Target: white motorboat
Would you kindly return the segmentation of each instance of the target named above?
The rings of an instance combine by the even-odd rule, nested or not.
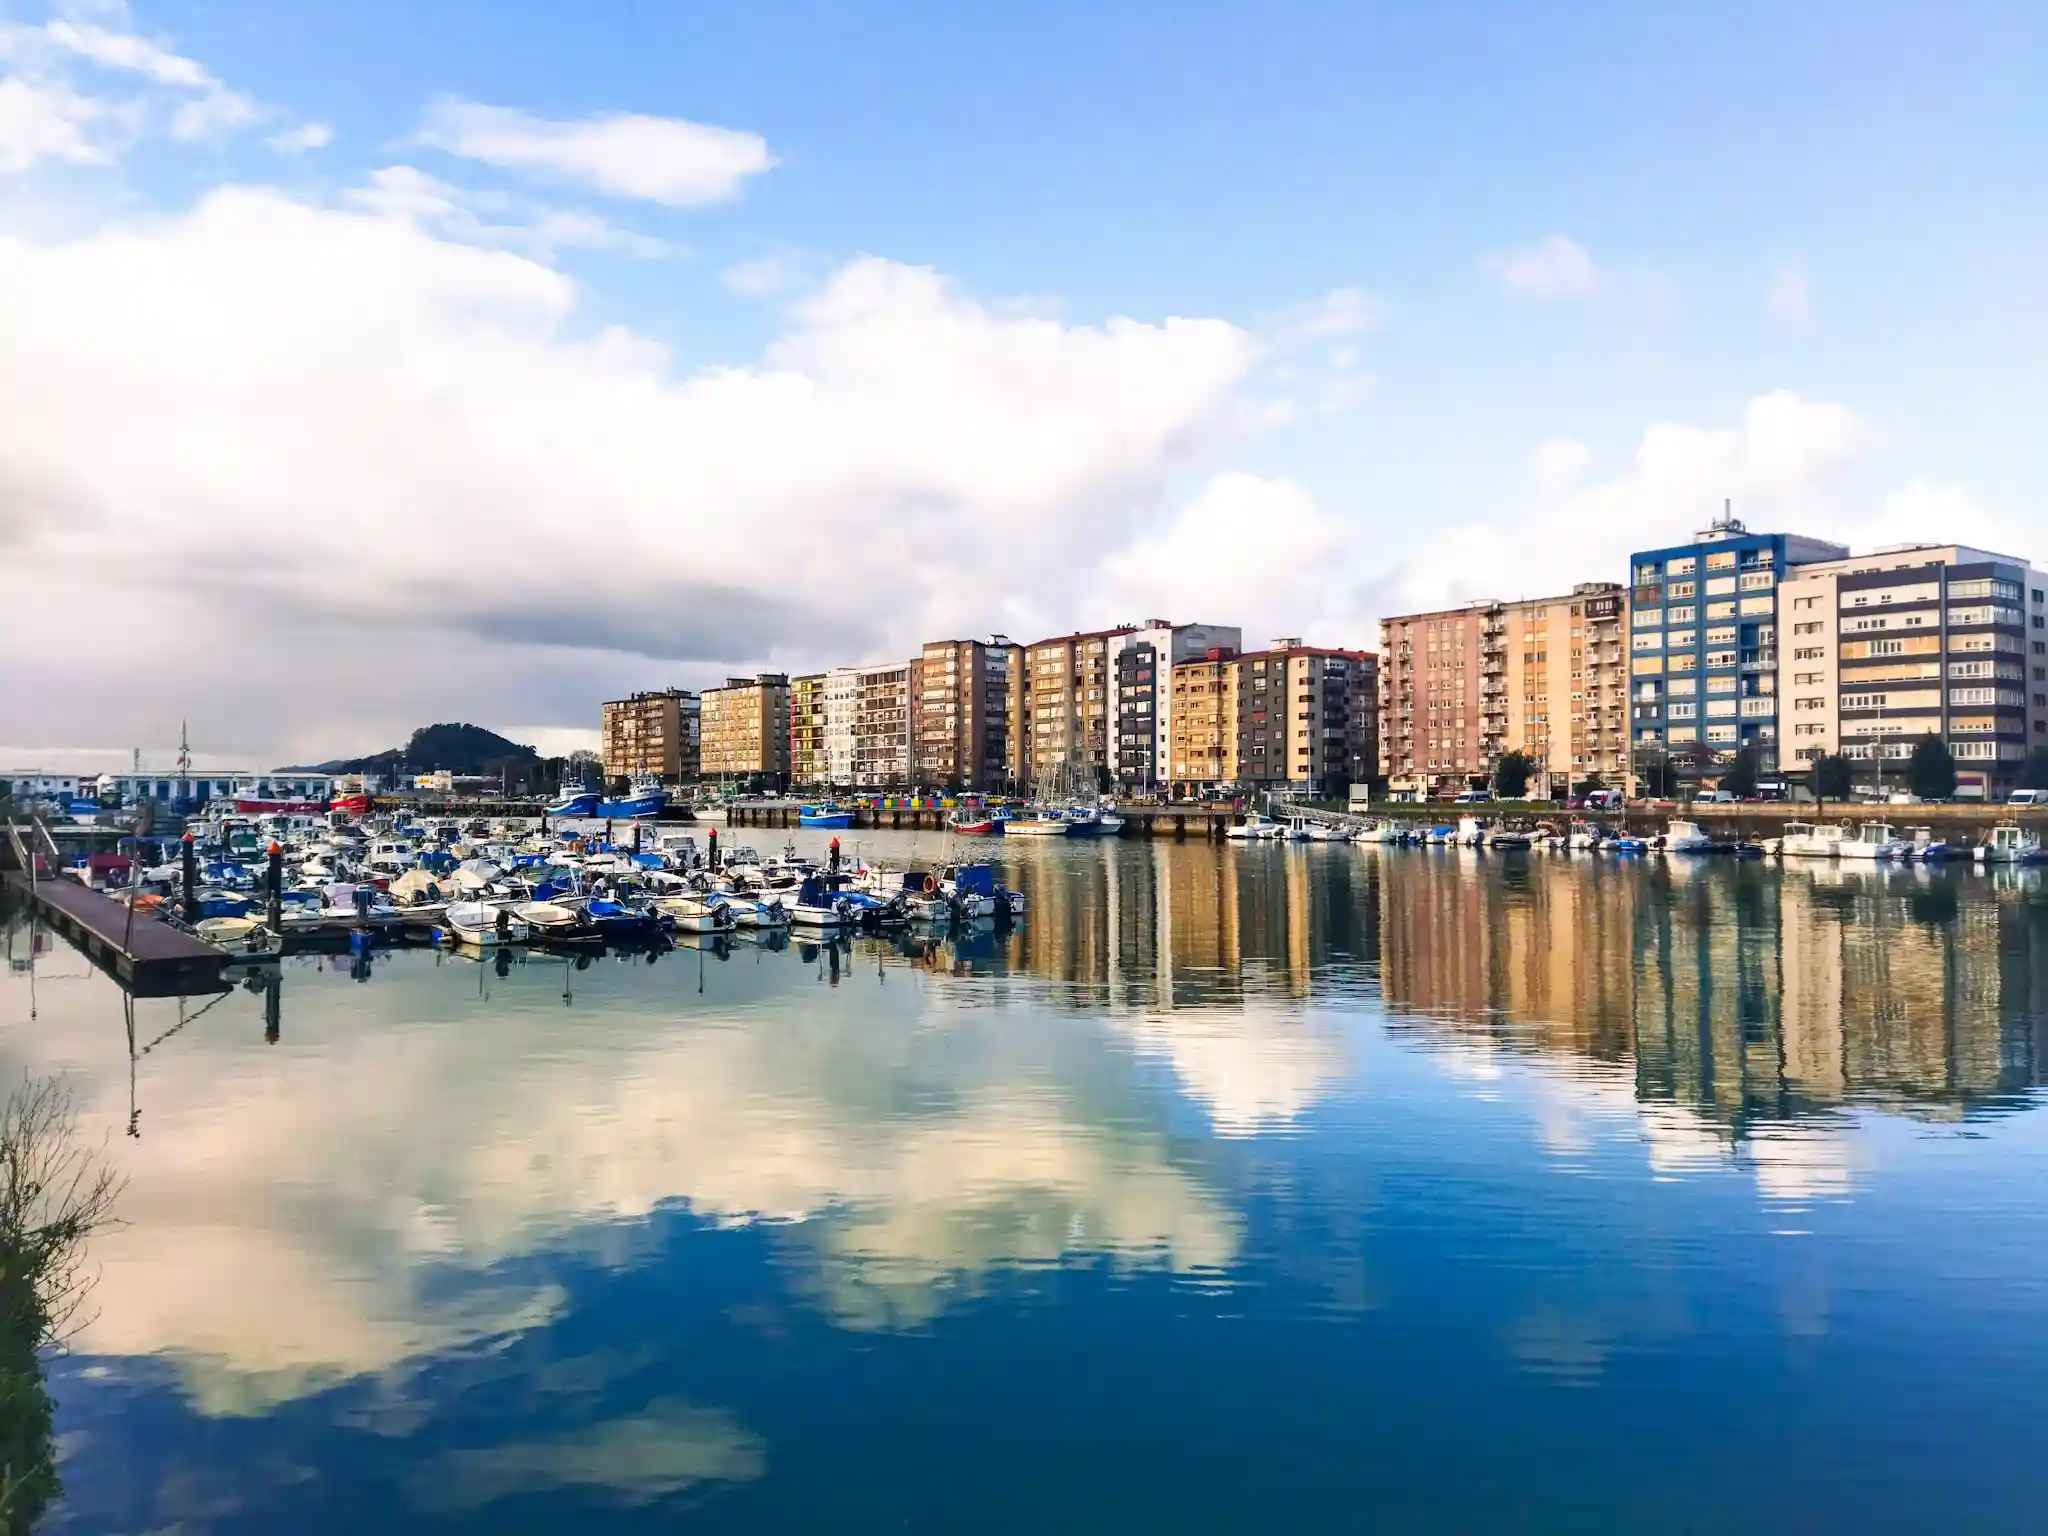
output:
[[[1511,829],[1495,829],[1488,838],[1487,846],[1500,850],[1521,849],[1525,850],[1532,847],[1534,840],[1533,834],[1527,831]]]
[[[1932,827],[1906,828],[1908,846],[1903,858],[1909,861],[1929,863],[1946,860],[1952,851],[1946,839],[1936,839]]]
[[[443,915],[443,930],[460,943],[482,948],[488,948],[524,942],[528,936],[528,926],[508,908],[481,902],[458,902],[450,905]]]
[[[1004,836],[1009,837],[1062,837],[1082,835],[1081,824],[1055,811],[1041,814],[1009,818],[1004,825]]]
[[[1842,836],[1840,829],[1829,825],[1787,821],[1779,841],[1779,851],[1785,857],[1835,858]]]
[[[530,937],[550,938],[558,940],[582,937],[587,933],[595,936],[583,913],[573,907],[556,902],[536,900],[517,905],[511,909],[519,920],[527,924]]]
[[[1860,824],[1837,844],[1838,858],[1869,861],[1878,861],[1902,858],[1909,845],[1895,836],[1892,826],[1883,823],[1870,822]]]
[[[2042,858],[2042,844],[2038,837],[2020,827],[2016,822],[2007,821],[1996,824],[1987,840],[1978,844],[1973,855],[1976,862],[1982,864],[2013,864],[2039,862]]]
[[[1455,833],[1451,839],[1455,845],[1463,847],[1481,847],[1487,842],[1487,833],[1476,818],[1469,816],[1460,817]]]
[[[1565,841],[1568,849],[1574,851],[1590,851],[1599,847],[1605,836],[1601,828],[1592,823],[1581,820],[1573,822]]]
[[[1703,831],[1696,822],[1675,820],[1668,824],[1663,844],[1666,853],[1695,853],[1712,851],[1716,845],[1714,839]]]
[[[792,926],[825,930],[833,930],[847,926],[852,922],[851,903],[830,891],[823,880],[814,876],[804,880],[788,913]]]
[[[655,898],[652,905],[656,912],[672,921],[677,932],[694,933],[726,932],[737,925],[737,917],[730,902],[721,894],[705,895],[673,895]]]
[[[1286,836],[1287,829],[1283,824],[1252,811],[1241,821],[1225,828],[1225,838],[1231,840],[1276,840]],[[1013,835],[1016,827],[1013,822],[1008,832]]]

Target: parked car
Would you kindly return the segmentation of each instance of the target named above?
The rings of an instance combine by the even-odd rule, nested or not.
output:
[[[2009,796],[2006,804],[2018,806],[2048,805],[2048,790],[2022,789],[2013,791]]]
[[[1460,804],[1482,804],[1489,803],[1493,798],[1490,792],[1483,790],[1468,790],[1458,793],[1453,803]]]

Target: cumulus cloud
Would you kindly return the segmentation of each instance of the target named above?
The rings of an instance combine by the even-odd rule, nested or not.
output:
[[[499,191],[460,188],[409,165],[391,165],[372,172],[364,184],[346,193],[347,202],[387,216],[404,219],[455,241],[522,251],[546,262],[565,249],[605,250],[648,260],[670,253],[666,242],[630,231],[583,210],[554,207]]]
[[[0,740],[102,745],[174,739],[182,715],[211,749],[300,756],[384,744],[427,717],[580,725],[623,687],[708,681],[726,667],[817,664],[908,652],[929,635],[1080,622],[1074,550],[1120,549],[1159,513],[1172,475],[1246,427],[1239,388],[1257,357],[1250,334],[1216,319],[1074,325],[977,304],[936,273],[870,258],[847,264],[790,310],[782,335],[754,362],[679,371],[660,345],[624,329],[579,329],[577,285],[540,262],[444,235],[463,203],[418,174],[374,183],[363,207],[334,210],[262,190],[223,189],[183,216],[112,227],[72,241],[0,237],[0,483],[36,487],[36,513],[10,518],[10,566],[33,594],[10,608],[10,627],[77,629],[80,614],[119,614],[55,656],[0,649]],[[136,651],[124,636],[145,631],[190,641]],[[115,722],[104,707],[114,678],[135,708]]]
[[[1493,276],[1507,292],[1518,296],[1546,299],[1589,296],[1604,286],[1606,276],[1583,247],[1563,234],[1552,234],[1530,245],[1497,252],[1482,258],[1481,267]]]
[[[83,165],[105,165],[113,157],[98,131],[111,115],[107,106],[58,83],[40,83],[16,76],[0,77],[0,174],[18,174],[46,161]]]
[[[1626,470],[1605,480],[1585,478],[1593,460],[1582,444],[1555,438],[1538,449],[1532,460],[1533,495],[1516,503],[1508,520],[1448,527],[1424,544],[1377,590],[1381,612],[1415,611],[1479,597],[1538,596],[1590,578],[1625,579],[1627,556],[1647,539],[1667,543],[1717,513],[1725,499],[1754,526],[1785,525],[1823,535],[1844,520],[1826,493],[1863,444],[1865,428],[1848,407],[1779,390],[1750,399],[1736,425],[1706,427],[1670,421],[1647,427]]]
[[[683,207],[724,201],[737,195],[747,179],[775,164],[764,139],[757,134],[670,118],[614,113],[570,121],[540,119],[508,108],[444,98],[429,106],[417,134],[420,142],[466,158],[581,184],[608,195]]]

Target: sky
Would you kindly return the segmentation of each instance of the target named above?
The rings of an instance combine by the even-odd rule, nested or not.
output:
[[[167,763],[186,721],[200,762],[238,767],[372,751],[433,720],[472,720],[552,751],[594,742],[599,702],[635,689],[905,656],[929,638],[1042,635],[1156,617],[1369,648],[1382,614],[1624,578],[1629,550],[1681,541],[1728,501],[1748,523],[1852,544],[1955,538],[2048,560],[2048,170],[2048,9],[2036,4],[1218,4],[478,3],[0,2],[0,767]]]

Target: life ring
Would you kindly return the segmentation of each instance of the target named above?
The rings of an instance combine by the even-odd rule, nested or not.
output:
[[[937,893],[939,886],[937,879],[928,873],[924,878],[922,888],[925,896],[931,896]]]

